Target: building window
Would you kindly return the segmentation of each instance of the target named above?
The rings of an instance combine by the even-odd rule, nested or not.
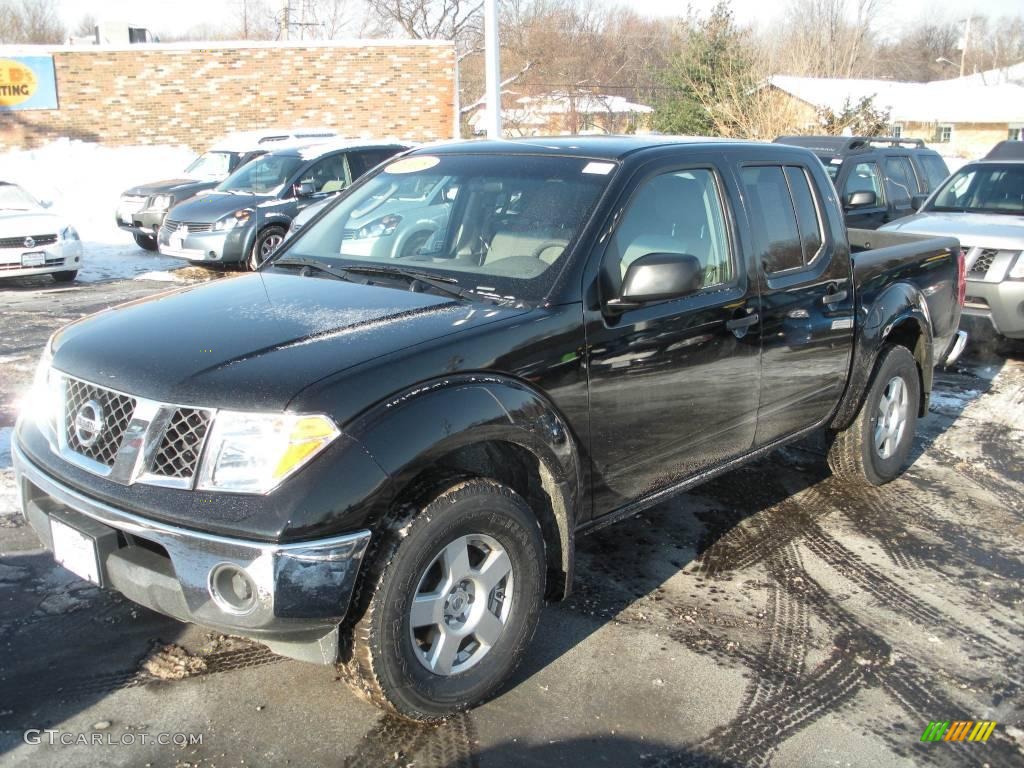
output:
[[[1017,125],[1015,126],[1010,126],[1008,130],[1008,140],[1015,141],[1022,141],[1022,130],[1024,130],[1024,127]]]
[[[953,126],[948,124],[944,125],[939,125],[937,129],[937,135],[936,140],[941,143],[947,143],[951,141],[953,130]]]
[[[902,132],[903,128],[902,125],[897,123],[898,124],[893,124],[891,131],[891,135],[895,138],[899,139],[902,138]]]

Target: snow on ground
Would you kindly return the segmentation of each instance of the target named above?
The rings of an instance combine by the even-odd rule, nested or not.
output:
[[[53,201],[51,210],[62,214],[78,231],[83,240],[84,264],[79,273],[79,281],[90,282],[171,270],[187,265],[179,260],[138,249],[130,234],[116,227],[114,216],[121,192],[137,184],[178,177],[196,154],[181,146],[142,146],[112,147],[62,138],[36,149],[0,152],[0,179],[21,184],[39,199]]]

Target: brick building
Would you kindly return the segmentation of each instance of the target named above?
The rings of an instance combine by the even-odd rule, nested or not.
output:
[[[347,137],[393,137],[417,141],[451,137],[453,119],[454,51],[450,41],[361,40],[317,42],[231,42],[84,47],[0,46],[0,59],[15,56],[53,56],[59,107],[55,110],[0,111],[0,149],[37,146],[60,136],[114,145],[183,144],[199,151],[230,131],[285,125],[330,126]]]

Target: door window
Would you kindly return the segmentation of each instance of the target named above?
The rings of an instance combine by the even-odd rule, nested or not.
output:
[[[338,153],[321,159],[308,168],[301,176],[300,183],[312,182],[316,193],[329,193],[339,191],[347,187],[351,180],[345,153]]]
[[[396,149],[382,149],[368,150],[351,153],[349,153],[349,161],[353,178],[357,178],[386,160],[394,156],[400,150]]]
[[[749,166],[742,169],[741,176],[755,241],[765,272],[776,273],[798,268],[804,266],[804,256],[796,213],[786,177],[782,166]]]
[[[864,191],[870,191],[875,193],[878,205],[882,205],[885,201],[880,174],[876,162],[863,162],[855,165],[845,183],[843,193],[845,199],[855,192]]]
[[[710,169],[690,169],[660,175],[643,183],[634,195],[629,208],[617,227],[609,246],[608,264],[620,280],[631,263],[642,256],[652,253],[686,254],[696,257],[703,267],[703,287],[708,288],[730,283],[735,277],[721,195],[715,174]]]
[[[787,179],[797,215],[804,266],[809,265],[815,258],[821,250],[823,245],[823,231],[821,219],[806,172],[803,168],[788,165],[785,170]]]
[[[945,163],[940,157],[933,155],[919,155],[918,160],[924,171],[927,184],[927,191],[933,190],[939,186],[949,174],[948,168]]]
[[[908,159],[904,157],[889,157],[884,160],[886,172],[886,181],[894,204],[901,205],[909,203],[912,196],[917,193],[916,177],[914,175]]]

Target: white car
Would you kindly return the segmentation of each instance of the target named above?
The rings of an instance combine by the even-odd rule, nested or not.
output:
[[[58,215],[49,211],[35,198],[16,184],[0,181],[0,279],[50,273],[57,282],[69,282],[75,279],[82,260],[82,246],[77,231]]]

